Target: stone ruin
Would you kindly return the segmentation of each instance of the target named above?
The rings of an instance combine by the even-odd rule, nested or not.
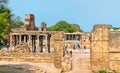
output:
[[[120,49],[120,45],[119,47],[120,39],[120,31],[118,30],[113,30],[111,25],[101,25],[97,24],[99,25],[95,25],[93,30],[91,34],[91,67],[92,71],[107,70],[111,73],[120,72],[120,51],[119,53]]]
[[[35,23],[34,19],[35,19],[33,14],[27,14],[25,18],[25,22],[23,26],[20,28],[16,28],[11,30],[10,35],[10,47],[8,51],[2,51],[1,49],[0,54],[0,58],[1,60],[16,61],[21,61],[25,62],[25,61],[29,62],[33,62],[48,63],[53,63],[56,68],[64,69],[63,64],[63,61],[64,63],[64,64],[68,62],[64,62],[65,61],[66,61],[63,55],[64,43],[64,41],[63,36],[64,32],[58,32],[54,31],[50,32],[51,31],[46,31],[46,23],[44,22],[41,23],[41,27],[39,28],[35,27]],[[64,71],[71,70],[71,68],[66,70]],[[67,60],[69,59],[71,58],[67,58]],[[72,66],[71,64],[70,66]]]
[[[10,35],[10,49],[7,51],[0,51],[0,58],[1,60],[16,61],[27,61],[32,62],[49,63],[53,63],[56,68],[59,68],[63,70],[64,71],[68,71],[72,70],[72,58],[71,60],[72,55],[72,51],[68,51],[69,48],[78,49],[90,49],[90,59],[91,71],[94,72],[101,70],[107,70],[114,73],[115,71],[120,72],[120,56],[119,58],[120,52],[120,31],[118,30],[113,30],[111,25],[102,24],[98,24],[94,26],[93,31],[90,33],[79,32],[71,33],[66,33],[59,31],[47,31],[46,27],[46,23],[44,22],[41,23],[41,27],[39,28],[35,27],[35,23],[34,19],[35,19],[33,14],[27,14],[25,18],[25,22],[24,25],[20,28],[16,28],[11,30]]]

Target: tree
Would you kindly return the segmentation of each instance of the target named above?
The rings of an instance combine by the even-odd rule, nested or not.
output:
[[[10,11],[5,5],[7,2],[7,0],[0,0],[0,45],[1,43],[1,42],[5,40],[5,36],[7,33],[7,32],[9,25],[9,21],[11,17],[11,15]]]
[[[120,30],[120,27],[113,27],[114,30]]]
[[[8,2],[8,0],[0,0],[0,7],[6,7],[6,5]]]
[[[47,28],[48,31],[59,31],[70,32],[70,33],[79,31],[83,32],[82,31],[79,26],[80,25],[75,24],[71,24],[66,22],[67,21],[59,21],[59,22],[52,26]]]
[[[10,29],[14,28],[18,28],[22,26],[24,24],[21,20],[19,16],[15,17],[15,15],[11,20],[10,24],[11,22],[10,27]]]
[[[80,30],[80,26],[77,24],[71,24],[71,28],[72,28],[74,32],[80,31],[83,32],[81,28]]]
[[[20,17],[15,17],[14,15],[14,18],[12,13],[11,15],[11,12],[9,8],[6,7],[8,6],[6,6],[8,2],[8,0],[0,0],[0,45],[3,45],[1,44],[6,43],[5,40],[8,39],[6,40],[10,39],[5,37],[7,36],[6,35],[10,36],[9,35],[10,29],[12,28],[16,28],[21,26],[22,24],[23,26],[23,22],[21,20],[20,22]],[[12,17],[13,17],[13,18],[12,19]]]

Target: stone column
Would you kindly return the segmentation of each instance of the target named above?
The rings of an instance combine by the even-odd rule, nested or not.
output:
[[[16,35],[16,39],[17,41],[16,42],[18,46],[19,43],[19,35]]]
[[[15,45],[15,40],[16,42],[15,35],[12,35],[13,45],[14,47]]]
[[[28,46],[29,44],[30,50],[31,52],[32,50],[32,46],[31,35],[29,35]]]
[[[46,39],[45,43],[46,42],[45,46],[46,50],[46,53],[48,53],[48,33],[45,37]]]
[[[12,50],[13,42],[12,37],[13,39],[11,32],[10,35],[10,50]]]
[[[40,44],[39,46],[40,42],[39,39],[39,35],[37,35],[36,47],[37,52],[41,51],[40,50]]]
[[[54,37],[54,45],[55,49],[54,60],[54,66],[57,68],[61,68],[62,66],[62,62],[63,56],[62,58],[63,54],[63,44],[64,46],[63,37],[63,33],[61,32],[59,32],[55,34]]]
[[[21,43],[21,35],[19,35],[19,43]]]
[[[11,46],[14,46],[14,40],[15,42],[14,34],[11,35],[12,39],[12,43],[13,45]]]

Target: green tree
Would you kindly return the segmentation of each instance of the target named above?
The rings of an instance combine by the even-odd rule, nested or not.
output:
[[[9,28],[9,23],[11,16],[10,10],[4,5],[7,3],[7,0],[0,0],[0,45],[1,43],[1,42],[5,40],[5,35],[7,34],[8,26]]]
[[[72,28],[74,32],[80,31],[83,32],[80,28],[81,27],[77,24],[71,24],[71,30]]]
[[[6,5],[8,2],[8,0],[0,0],[0,7],[6,7]]]
[[[21,25],[23,25],[23,22],[22,21],[20,21],[20,17],[13,17],[13,14],[11,14],[11,10],[9,8],[7,8],[7,3],[8,3],[8,0],[0,0],[0,45],[2,45],[3,43],[5,43],[5,40],[6,40],[6,36],[8,34],[8,36],[11,28],[17,28],[17,27],[20,27]],[[12,17],[13,17],[13,18]]]
[[[48,31],[61,31],[73,33],[72,32],[82,31],[79,26],[80,25],[75,24],[71,24],[66,22],[67,21],[59,21],[59,22],[52,26],[47,28]]]
[[[109,73],[105,70],[100,70],[99,73]]]
[[[120,27],[113,27],[114,30],[119,30],[120,28]]]
[[[11,20],[10,25],[10,29],[14,28],[18,28],[22,26],[24,24],[21,20],[19,16],[15,17],[15,15]]]

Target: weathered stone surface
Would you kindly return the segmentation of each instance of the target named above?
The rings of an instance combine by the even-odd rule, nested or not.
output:
[[[92,70],[95,71],[104,70],[108,70],[109,68],[109,61],[92,61]]]
[[[109,64],[110,70],[111,70],[115,71],[120,72],[120,61],[110,61]]]
[[[115,60],[118,61],[120,60],[120,53],[110,53],[109,56],[110,61],[111,60]]]
[[[60,33],[56,33],[54,36],[54,42],[55,46],[54,44],[55,52],[54,57],[55,55],[54,59],[54,63],[55,67],[60,68],[62,67],[61,60],[62,62],[62,58],[63,46],[64,42],[63,44],[63,37],[62,32],[58,32]]]
[[[109,33],[108,35],[109,29],[112,27],[109,25],[95,25],[93,31],[92,32],[91,47],[91,58],[92,70],[94,71],[98,70],[97,71],[101,70],[105,70],[103,69],[108,70],[109,68],[109,53],[108,46],[109,46],[108,42],[109,38],[108,37]]]

